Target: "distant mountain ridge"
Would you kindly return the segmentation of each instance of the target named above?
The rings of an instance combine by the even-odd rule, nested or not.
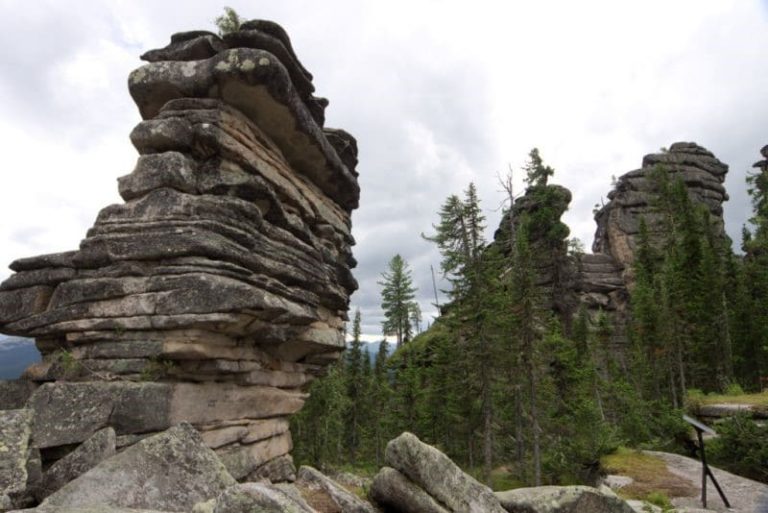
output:
[[[33,339],[0,335],[0,379],[15,379],[19,378],[24,370],[31,364],[40,361],[41,356],[36,347]]]

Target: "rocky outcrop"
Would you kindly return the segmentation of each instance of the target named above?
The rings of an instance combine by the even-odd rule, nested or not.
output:
[[[693,203],[705,205],[709,210],[718,232],[724,237],[723,208],[721,204],[729,199],[723,184],[729,168],[709,151],[694,143],[677,142],[671,145],[668,151],[646,155],[643,159],[641,168],[625,174],[618,179],[613,189],[608,195],[609,201],[595,215],[597,226],[593,248],[594,253],[611,255],[621,267],[628,269],[634,261],[641,219],[645,219],[652,243],[659,242],[664,235],[663,216],[659,213],[660,191],[660,180],[653,172],[662,173],[669,181],[682,180]]]
[[[571,192],[563,186],[543,184],[528,187],[524,195],[520,196],[504,215],[498,230],[494,233],[494,244],[499,245],[507,256],[514,251],[515,238],[522,228],[526,230],[535,282],[540,291],[541,307],[549,308],[562,315],[567,315],[572,308],[570,304],[571,300],[567,293],[572,277],[572,270],[568,264],[567,251],[567,240],[570,230],[560,219],[567,210],[572,198]]]
[[[28,462],[31,456],[31,452],[29,443],[31,431],[31,411],[23,409],[0,411],[0,512],[8,509],[18,503],[19,499],[23,497],[28,487]]]
[[[632,507],[609,491],[603,491],[587,486],[544,486],[532,488],[523,488],[495,493],[505,510],[511,513],[634,513]]]
[[[131,73],[128,86],[143,119],[130,135],[140,155],[133,173],[119,179],[119,192],[126,203],[105,207],[76,251],[20,259],[10,264],[15,273],[0,285],[0,332],[34,338],[44,360],[26,370],[26,380],[43,386],[14,385],[6,403],[15,408],[28,404],[35,417],[31,445],[40,450],[46,468],[99,430],[113,428],[118,449],[183,421],[193,424],[238,479],[268,475],[271,468],[288,478],[292,473],[284,461],[292,446],[287,419],[303,405],[305,386],[344,350],[344,328],[350,295],[355,289],[350,212],[358,205],[357,145],[346,131],[323,127],[327,100],[313,96],[312,76],[301,65],[284,30],[272,22],[254,20],[243,24],[241,30],[223,37],[202,31],[174,34],[168,47],[144,53],[147,64]]]
[[[103,507],[149,509],[164,511],[190,511],[195,504],[218,497],[222,492],[236,483],[213,451],[205,447],[197,431],[190,424],[181,424],[162,433],[143,440],[122,452],[102,462],[48,497],[34,510],[38,513],[44,513],[70,509]]]
[[[419,511],[446,511],[456,513],[504,513],[503,509],[491,490],[465,473],[444,454],[437,449],[422,442],[412,433],[404,433],[388,443],[385,452],[385,462],[390,468],[385,467],[374,480],[371,491],[371,497],[381,505],[405,513],[415,513]]]
[[[296,485],[299,488],[315,494],[319,493],[325,496],[328,502],[332,503],[335,509],[344,513],[375,513],[374,508],[368,503],[360,499],[331,479],[312,467],[308,466],[302,466],[299,470]]]

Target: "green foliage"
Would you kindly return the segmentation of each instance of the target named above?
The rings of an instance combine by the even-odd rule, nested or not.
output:
[[[395,335],[398,347],[412,339],[412,315],[417,304],[414,301],[416,289],[413,287],[411,273],[408,264],[398,253],[388,262],[388,270],[382,273],[382,280],[376,283],[382,286],[381,294],[382,300],[381,306],[386,320],[382,324],[382,329],[385,335]]]
[[[747,415],[738,415],[726,419],[717,424],[718,436],[707,443],[707,451],[709,458],[713,464],[737,474],[766,483],[768,483],[768,426],[758,424]]]
[[[224,7],[224,14],[221,15],[215,18],[214,23],[218,30],[219,35],[222,36],[239,30],[242,20],[236,11],[230,7]]]
[[[545,166],[537,148],[533,148],[529,153],[529,161],[525,164],[524,169],[526,176],[525,180],[527,185],[530,187],[543,187],[547,185],[548,180],[554,173],[554,169],[548,166]]]
[[[645,496],[645,501],[660,508],[664,511],[669,511],[674,509],[674,507],[666,493],[659,491],[652,491]]]

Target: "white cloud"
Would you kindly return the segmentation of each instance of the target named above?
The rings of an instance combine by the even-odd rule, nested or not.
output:
[[[555,181],[571,188],[575,198],[565,218],[574,234],[590,246],[594,229],[591,210],[609,190],[610,179],[638,167],[643,155],[679,140],[696,140],[732,166],[727,185],[732,199],[726,206],[727,229],[736,237],[749,212],[743,177],[767,140],[764,128],[768,113],[768,70],[764,65],[764,50],[768,45],[768,11],[763,1],[691,0],[674,2],[554,1],[504,2],[427,1],[351,2],[250,2],[238,0],[230,4],[245,16],[272,19],[286,26],[301,61],[313,72],[318,93],[329,97],[328,125],[344,127],[360,139],[361,207],[353,216],[361,289],[353,297],[353,307],[361,307],[366,335],[377,338],[380,319],[377,279],[390,257],[399,252],[412,264],[426,320],[433,300],[429,265],[439,266],[439,254],[418,235],[429,231],[447,194],[460,193],[470,180],[477,183],[488,219],[490,237],[498,222],[502,196],[495,177],[511,164],[518,168],[533,145],[556,170]],[[199,0],[175,2],[77,0],[72,2],[6,0],[0,3],[0,42],[6,50],[0,58],[0,146],[3,156],[0,187],[0,266],[20,257],[75,248],[100,208],[118,200],[115,178],[131,171],[136,158],[127,136],[139,118],[126,90],[126,77],[144,50],[164,45],[173,31],[211,27],[221,5]]]

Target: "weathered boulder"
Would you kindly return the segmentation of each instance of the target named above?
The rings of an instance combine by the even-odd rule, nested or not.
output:
[[[463,512],[476,513],[483,512],[500,513],[504,511],[491,490],[464,472],[444,454],[437,449],[420,441],[415,435],[406,432],[387,444],[385,455],[386,463],[424,491],[445,509],[455,513]],[[389,479],[381,479],[381,483],[404,483],[396,478],[392,479],[391,472],[387,470]],[[403,493],[413,493],[409,486]],[[380,488],[378,492],[383,492],[385,488]],[[383,503],[393,505],[392,501]]]
[[[36,491],[36,498],[40,501],[66,484],[94,467],[102,461],[114,455],[116,451],[116,437],[114,429],[108,427],[97,432],[80,445],[73,451],[54,463],[42,476],[41,484]]]
[[[272,459],[259,467],[248,475],[245,480],[255,482],[266,479],[273,483],[292,482],[296,481],[296,470],[292,456],[289,453]]]
[[[25,408],[27,402],[39,384],[28,380],[21,379],[19,380],[8,380],[6,381],[0,380],[0,410],[12,410]]]
[[[594,488],[585,486],[541,486],[543,487],[523,488],[495,493],[503,508],[510,513],[633,513],[633,509],[625,502],[612,493],[606,493]]]
[[[278,487],[262,483],[244,483],[229,488],[216,499],[213,513],[249,513],[253,512],[276,513],[290,512],[301,513],[314,513],[313,509],[308,506],[301,498]]]
[[[31,424],[32,418],[31,411],[24,409],[0,411],[0,508],[9,509],[15,505],[14,499],[24,493],[27,487],[28,476],[27,465],[30,454],[29,440],[31,433]]]
[[[212,450],[205,447],[197,431],[188,424],[180,424],[160,434],[145,439],[104,461],[49,496],[37,509],[40,513],[85,507],[113,507],[147,509],[156,509],[164,511],[188,511],[197,503],[214,498],[226,489],[236,483]]]
[[[330,500],[338,509],[342,513],[375,513],[374,508],[368,503],[360,499],[331,479],[312,467],[308,466],[302,466],[299,470],[296,482],[296,486],[317,492],[321,492],[327,495]]]
[[[375,477],[369,493],[372,500],[385,508],[404,513],[449,513],[447,509],[440,504],[425,491],[396,470],[388,467],[383,467]]]

